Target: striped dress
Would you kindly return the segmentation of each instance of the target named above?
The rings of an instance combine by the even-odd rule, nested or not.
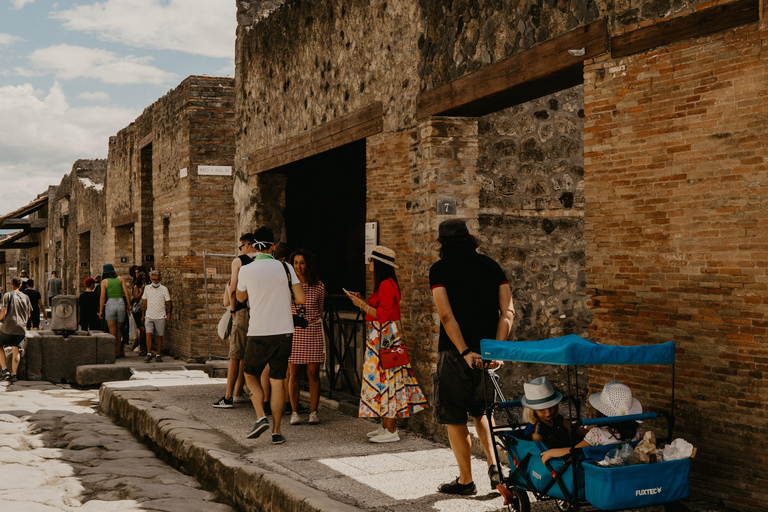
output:
[[[359,417],[368,417],[405,418],[412,414],[428,407],[428,402],[417,382],[410,364],[390,369],[382,369],[379,363],[379,348],[402,346],[403,341],[395,321],[400,319],[400,291],[393,279],[387,279],[380,284],[379,290],[370,297],[369,304],[377,310],[378,321],[367,315],[368,330],[359,413]]]
[[[292,364],[300,364],[321,363],[325,361],[325,343],[323,333],[322,318],[324,306],[325,290],[324,284],[320,281],[315,285],[311,286],[307,283],[301,283],[306,296],[305,311],[305,317],[309,323],[308,327],[304,328],[295,327],[292,342],[292,353],[288,361]],[[296,306],[292,304],[292,313],[297,315]]]

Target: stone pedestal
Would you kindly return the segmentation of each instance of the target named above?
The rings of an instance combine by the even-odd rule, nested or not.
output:
[[[26,380],[46,380],[56,383],[76,383],[76,370],[78,366],[98,364],[114,364],[114,337],[110,334],[98,331],[93,331],[89,333],[79,331],[66,338],[51,331],[33,331],[27,333],[25,345]]]

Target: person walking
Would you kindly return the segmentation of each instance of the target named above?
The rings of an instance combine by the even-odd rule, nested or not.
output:
[[[139,356],[143,357],[147,355],[146,340],[146,331],[142,317],[142,298],[149,279],[146,273],[139,268],[133,280],[131,307],[131,312],[136,328],[137,345],[139,349]]]
[[[429,278],[433,297],[440,320],[437,369],[433,384],[436,422],[447,425],[449,441],[459,467],[459,476],[453,481],[439,486],[438,491],[445,494],[472,495],[477,493],[471,470],[471,441],[467,423],[468,415],[473,417],[476,431],[486,455],[492,489],[500,483],[498,467],[494,457],[491,434],[487,418],[484,414],[485,406],[486,386],[490,386],[490,379],[485,379],[479,342],[484,338],[507,340],[514,317],[514,306],[509,283],[501,267],[490,258],[476,252],[477,241],[469,232],[464,221],[460,219],[449,219],[439,225],[440,258],[430,269]],[[504,364],[492,360],[485,368],[496,368]]]
[[[105,318],[107,322],[109,332],[115,337],[115,358],[125,357],[122,339],[122,327],[123,323],[126,319],[126,300],[130,295],[127,283],[127,279],[123,277],[118,277],[112,264],[108,263],[103,265],[99,310],[99,318]]]
[[[53,298],[61,293],[62,282],[55,270],[51,272],[50,277],[47,281],[46,286],[48,305],[51,306]]]
[[[35,283],[33,279],[27,279],[25,284],[22,280],[22,286],[20,289],[24,294],[28,296],[32,305],[32,310],[30,318],[27,324],[27,328],[31,330],[39,331],[41,312],[44,319],[47,321],[47,313],[43,303],[41,294],[35,289],[34,290]],[[26,284],[26,289],[23,285]]]
[[[376,246],[372,251],[368,268],[373,275],[374,285],[373,292],[367,302],[356,292],[346,292],[353,303],[363,311],[368,325],[367,337],[359,413],[360,417],[381,418],[381,427],[367,434],[372,443],[384,443],[400,441],[400,437],[396,425],[397,418],[407,418],[411,414],[427,408],[428,403],[415,378],[410,364],[388,369],[382,368],[380,361],[380,350],[387,348],[394,348],[404,346],[399,320],[401,319],[400,302],[401,295],[396,275],[395,251],[385,246]]]
[[[101,321],[98,314],[99,302],[99,297],[94,288],[96,283],[93,277],[87,277],[84,282],[86,289],[79,297],[79,324],[82,330],[87,331],[101,329]]]
[[[0,363],[3,378],[12,383],[17,381],[17,372],[20,359],[20,349],[23,348],[26,332],[25,328],[32,312],[32,305],[27,295],[20,291],[22,283],[21,278],[15,277],[11,280],[12,291],[3,295],[0,311],[0,320],[3,324],[0,328]],[[12,347],[12,362],[10,375],[8,371],[5,349],[8,345]]]
[[[212,407],[226,409],[233,408],[235,401],[250,401],[243,397],[244,370],[243,361],[245,353],[249,316],[248,302],[237,302],[236,293],[240,268],[253,262],[253,258],[258,254],[253,246],[254,240],[253,234],[246,233],[240,236],[238,248],[239,255],[231,261],[231,276],[226,288],[224,305],[230,308],[232,316],[232,328],[229,339],[230,343],[229,354],[229,364],[227,372],[227,384],[224,396],[214,403]]]
[[[290,261],[300,281],[307,300],[303,306],[291,305],[293,314],[302,314],[308,322],[308,326],[304,328],[297,327],[294,331],[291,357],[289,359],[289,397],[292,410],[290,424],[300,424],[302,420],[299,415],[299,402],[300,380],[302,372],[305,368],[309,380],[310,404],[309,424],[316,424],[320,422],[318,414],[320,391],[320,366],[325,360],[325,343],[323,332],[322,318],[324,309],[325,287],[319,276],[315,255],[305,249],[299,249],[290,256]]]
[[[283,444],[285,439],[281,432],[281,423],[285,399],[284,386],[292,344],[294,328],[291,310],[291,292],[296,304],[305,304],[306,298],[302,286],[292,267],[285,268],[281,262],[274,259],[271,254],[274,247],[274,236],[271,229],[263,227],[254,232],[254,247],[258,253],[254,262],[240,269],[236,291],[236,299],[241,302],[249,301],[250,315],[244,362],[245,377],[257,418],[254,428],[247,434],[247,438],[256,438],[269,429],[269,421],[264,412],[264,394],[259,378],[266,365],[270,365],[269,374],[271,384],[272,444]]]
[[[172,303],[168,289],[160,283],[161,279],[161,272],[154,270],[149,273],[150,281],[150,285],[145,287],[142,297],[142,323],[144,324],[146,332],[146,348],[147,354],[145,358],[145,362],[152,362],[152,351],[153,336],[155,338],[157,350],[156,348],[155,362],[162,362],[161,352],[164,333],[167,323],[171,321]]]

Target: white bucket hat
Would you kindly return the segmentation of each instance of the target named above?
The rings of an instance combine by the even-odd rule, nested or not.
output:
[[[642,414],[642,406],[638,400],[632,397],[632,393],[629,387],[624,384],[617,381],[612,381],[605,384],[602,392],[595,393],[589,396],[589,403],[597,410],[606,416],[610,417],[639,414]]]
[[[385,246],[377,245],[372,251],[370,257],[395,268],[400,268],[395,263],[396,253],[395,251]]]
[[[548,409],[560,403],[563,397],[562,393],[554,389],[547,377],[543,376],[524,383],[524,395],[521,399],[522,405],[533,410],[543,410]]]

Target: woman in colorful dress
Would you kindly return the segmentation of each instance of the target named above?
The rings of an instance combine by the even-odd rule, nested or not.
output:
[[[381,368],[379,353],[382,348],[392,348],[404,345],[401,335],[400,320],[400,291],[396,276],[395,251],[383,246],[377,246],[373,249],[368,269],[374,275],[374,290],[367,303],[358,293],[346,292],[352,302],[366,314],[365,318],[368,323],[368,330],[359,415],[361,417],[382,418],[382,423],[379,428],[367,434],[371,442],[384,443],[400,441],[399,433],[396,427],[396,418],[407,418],[412,414],[428,407],[428,403],[415,378],[410,364],[388,369]]]
[[[298,308],[304,310],[303,316],[308,320],[309,325],[305,328],[296,327],[293,334],[292,351],[289,361],[289,398],[292,411],[290,424],[295,425],[303,422],[298,414],[299,406],[299,385],[303,369],[306,368],[309,385],[311,407],[308,424],[319,424],[318,410],[320,391],[320,366],[325,360],[325,343],[323,333],[322,317],[324,308],[325,286],[319,278],[315,256],[305,249],[299,249],[290,256],[290,261],[296,272],[306,296],[306,302]],[[296,305],[292,304],[293,315],[298,313]]]

